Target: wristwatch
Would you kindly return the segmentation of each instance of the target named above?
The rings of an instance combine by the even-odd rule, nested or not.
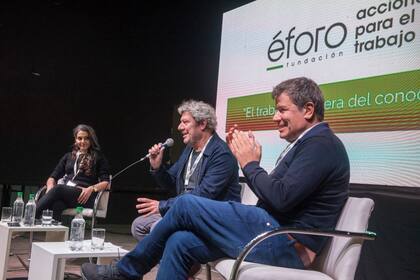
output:
[[[98,192],[97,186],[95,185],[93,185],[93,190],[94,192]]]

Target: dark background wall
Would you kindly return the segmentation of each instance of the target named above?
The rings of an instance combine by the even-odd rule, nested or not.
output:
[[[44,1],[36,0],[26,1],[6,0],[0,2],[0,128],[2,155],[0,166],[0,184],[43,184],[60,157],[68,150],[73,141],[71,133],[72,128],[79,123],[88,123],[96,129],[103,150],[110,162],[113,174],[143,155],[151,144],[164,140],[172,134],[174,109],[183,99],[194,98],[215,104],[222,17],[222,13],[251,1],[122,1],[70,0]],[[154,184],[147,172],[147,165],[138,165],[114,182],[114,189],[136,191]]]
[[[413,188],[386,186],[363,185],[353,184],[350,189],[350,195],[358,197],[369,197],[374,200],[375,206],[370,219],[368,229],[377,233],[377,239],[374,241],[366,241],[363,246],[361,256],[357,270],[355,279],[360,280],[368,280],[372,279],[383,280],[391,280],[395,279],[414,280],[420,279],[420,195],[419,188]]]

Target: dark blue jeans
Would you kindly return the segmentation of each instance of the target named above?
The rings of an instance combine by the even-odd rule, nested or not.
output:
[[[247,243],[260,233],[280,227],[277,221],[263,209],[234,202],[221,202],[186,194],[178,198],[176,202],[157,225],[151,233],[138,243],[135,249],[122,258],[117,265],[120,273],[131,279],[137,279],[149,271],[160,261],[157,279],[187,279],[188,272],[192,265],[198,262],[203,264],[223,257],[236,258]],[[245,260],[266,264],[296,268],[303,268],[303,265],[294,248],[293,243],[284,235],[279,235],[266,240],[256,247]]]

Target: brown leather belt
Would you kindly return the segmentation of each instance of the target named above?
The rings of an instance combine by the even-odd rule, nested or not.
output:
[[[289,234],[287,234],[288,239],[291,240],[295,241],[293,245],[299,257],[304,265],[305,268],[309,268],[314,260],[316,255],[314,252],[299,242]]]

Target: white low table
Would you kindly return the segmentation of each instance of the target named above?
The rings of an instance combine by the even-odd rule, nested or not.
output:
[[[86,239],[83,244],[83,249],[79,251],[70,251],[68,242],[36,242],[32,244],[31,257],[31,261],[29,271],[28,280],[62,280],[64,277],[65,262],[67,258],[81,258],[98,257],[98,263],[105,263],[105,258],[109,261],[117,257],[125,255],[128,251],[105,241],[104,250],[92,250],[90,245],[91,241]]]
[[[13,233],[18,232],[46,232],[45,241],[63,241],[68,239],[68,227],[62,226],[44,226],[38,225],[31,227],[26,226],[14,227],[9,227],[6,223],[0,222],[0,280],[5,280],[7,271],[8,262],[10,251],[10,247]]]

